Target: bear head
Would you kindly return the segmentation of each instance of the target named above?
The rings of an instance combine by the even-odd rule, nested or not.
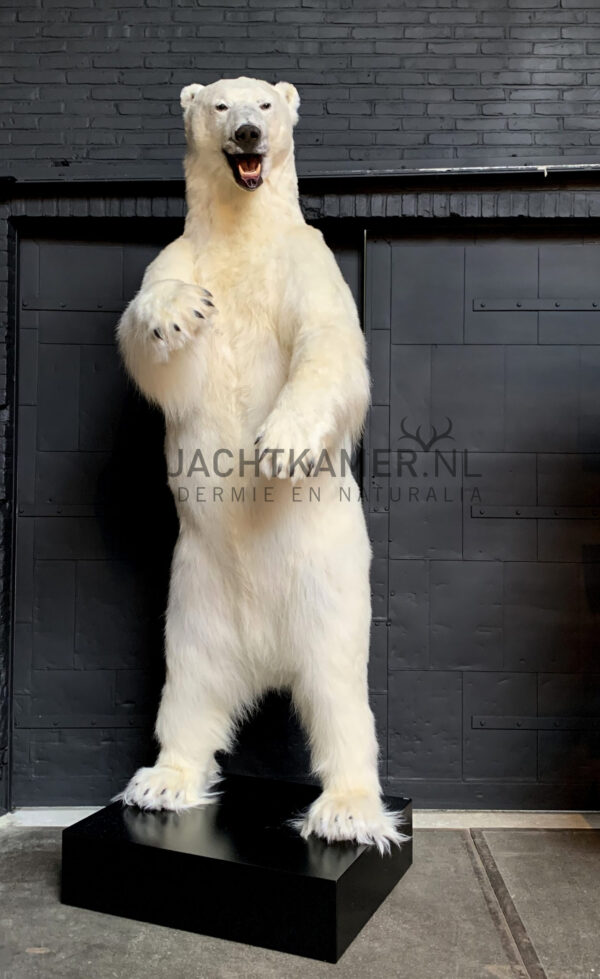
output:
[[[210,179],[220,176],[245,191],[256,191],[272,171],[284,162],[293,151],[293,128],[298,119],[299,96],[294,86],[286,81],[274,85],[258,79],[240,77],[235,79],[223,79],[208,85],[190,84],[183,88],[181,96],[188,151]]]

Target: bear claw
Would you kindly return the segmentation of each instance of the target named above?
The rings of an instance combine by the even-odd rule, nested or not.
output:
[[[322,795],[313,803],[305,815],[291,822],[305,839],[314,834],[323,838],[329,843],[346,842],[374,845],[382,855],[389,853],[392,846],[401,846],[409,838],[401,832],[402,821],[400,814],[386,810],[378,796],[370,793],[324,791]]]
[[[212,789],[218,777],[216,772],[208,773],[197,772],[190,768],[177,768],[160,764],[152,768],[144,768],[138,771],[123,791],[114,797],[113,801],[120,800],[125,805],[131,805],[146,810],[172,810],[177,811],[211,803],[216,800],[217,795]]]
[[[167,280],[155,284],[142,292],[135,302],[136,315],[142,327],[147,329],[149,337],[154,341],[153,356],[159,362],[166,362],[172,353],[181,349],[201,334],[199,321],[207,322],[218,313],[214,303],[208,298],[209,292],[201,286],[176,280]]]

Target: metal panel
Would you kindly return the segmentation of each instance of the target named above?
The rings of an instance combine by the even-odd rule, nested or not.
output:
[[[390,633],[389,666],[390,670],[409,668],[426,669],[429,665],[429,567],[427,562],[422,560],[390,560]]]
[[[462,341],[464,312],[464,249],[449,242],[441,244],[435,243],[394,244],[392,251],[392,337],[394,343],[454,343]]]
[[[464,673],[463,730],[463,775],[466,780],[483,780],[512,779],[522,781],[535,781],[537,777],[537,736],[535,731],[523,730],[490,730],[480,725],[474,730],[472,726],[472,717],[477,714],[504,715],[510,711],[533,715],[537,714],[537,691],[535,675],[530,673],[518,674],[506,672]]]
[[[435,468],[426,469],[429,460],[426,453],[414,452],[415,462],[405,468],[401,476],[394,476],[390,481],[390,558],[415,559],[427,558],[450,559],[460,557],[462,550],[462,534],[463,512],[460,489],[460,480],[442,470],[435,476]]]
[[[37,393],[38,397],[37,428],[37,444],[39,450],[54,451],[61,450],[74,451],[78,450],[80,362],[80,349],[74,345],[40,345]]]
[[[503,570],[500,562],[432,561],[430,566],[431,624],[431,649],[430,666],[435,669],[498,669],[502,668],[503,584]],[[469,596],[469,602],[462,600],[465,595]]]
[[[402,421],[406,418],[414,432],[419,423],[426,427],[431,424],[431,349],[429,345],[392,345],[390,353],[391,374],[390,381],[390,405],[394,406],[390,414],[390,449],[412,448],[403,443]],[[380,396],[374,393],[374,400]]]
[[[577,241],[484,235],[392,239],[367,249],[367,261],[390,263],[393,273],[390,307],[391,333],[389,393],[390,475],[380,480],[389,497],[389,775],[395,790],[403,787],[429,804],[477,805],[477,799],[493,799],[497,805],[553,804],[551,792],[559,792],[563,805],[589,804],[588,785],[600,775],[600,710],[596,690],[600,624],[600,317],[597,312],[600,244]],[[371,439],[383,443],[387,378],[374,392],[377,414],[371,421]],[[387,323],[381,294],[366,303],[380,323]],[[367,270],[367,289],[378,275]],[[384,359],[378,332],[377,362]]]
[[[465,339],[467,343],[509,343],[514,344],[535,343],[537,338],[537,315],[523,311],[518,316],[505,312],[501,303],[491,310],[488,297],[498,301],[521,295],[537,295],[538,256],[536,247],[522,242],[490,242],[483,242],[465,246]],[[474,297],[485,297],[486,311],[484,315],[475,315]]]
[[[119,310],[123,304],[123,250],[119,243],[70,242],[46,240],[31,242],[29,246],[35,254],[31,256],[31,261],[37,265],[37,282],[33,281],[26,276],[22,284],[22,303],[26,308],[61,309],[77,310],[112,309]],[[71,273],[76,268],[76,274]]]
[[[388,771],[391,778],[410,779],[444,778],[460,780],[462,772],[462,726],[461,715],[462,693],[462,677],[459,672],[410,670],[391,674],[389,688],[389,756]]]
[[[543,344],[600,344],[600,317],[598,313],[582,311],[575,317],[569,312],[555,311],[546,313],[541,312],[539,316],[539,342]]]
[[[505,355],[505,399],[506,409],[505,448],[510,451],[549,451],[576,452],[578,448],[580,357],[578,349],[572,346],[532,346],[523,347],[507,347]]]
[[[435,347],[432,351],[431,410],[432,424],[440,424],[446,417],[452,420],[454,446],[463,449],[492,451],[503,448],[505,401],[505,353],[503,347],[492,345],[446,345]]]
[[[600,280],[600,249],[596,243],[585,243],[578,241],[565,242],[542,242],[539,246],[539,289],[538,296],[544,297],[562,296],[580,300],[599,300],[598,287]]]
[[[579,403],[578,436],[577,450],[581,453],[589,453],[600,452],[600,349],[596,346],[579,346]]]
[[[75,563],[66,561],[38,561],[35,566],[35,585],[32,668],[36,670],[59,669],[73,669],[75,591],[76,587]]]

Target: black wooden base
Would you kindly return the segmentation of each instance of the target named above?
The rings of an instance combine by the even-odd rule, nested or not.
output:
[[[181,813],[147,813],[115,803],[63,831],[61,900],[66,904],[324,960],[335,963],[357,934],[409,867],[413,858],[411,841],[383,858],[373,846],[327,843],[315,837],[305,841],[285,822],[306,808],[319,793],[315,787],[230,775],[221,785],[222,794],[217,804]],[[412,809],[408,799],[387,799],[389,806],[405,813],[405,833],[412,833]]]

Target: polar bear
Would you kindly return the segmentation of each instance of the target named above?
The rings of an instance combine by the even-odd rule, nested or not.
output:
[[[299,204],[293,140],[300,99],[293,84],[241,78],[185,86],[181,94],[187,148],[185,168],[188,211],[183,235],[165,248],[147,268],[139,292],[126,309],[116,331],[125,366],[145,396],[163,409],[166,425],[165,451],[180,524],[172,565],[165,633],[167,675],[155,726],[160,750],[155,766],[138,770],[118,798],[145,809],[182,809],[212,802],[219,775],[214,752],[231,748],[236,725],[268,689],[288,689],[308,735],[313,767],[323,791],[300,821],[301,835],[374,844],[383,852],[402,840],[396,813],[387,812],[381,798],[374,719],[368,703],[367,668],[370,621],[370,546],[358,490],[347,463],[353,442],[359,438],[370,398],[363,336],[353,298],[321,233],[305,223]]]

